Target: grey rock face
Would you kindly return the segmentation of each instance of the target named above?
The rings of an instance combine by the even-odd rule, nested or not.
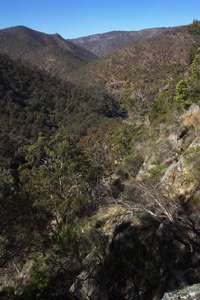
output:
[[[74,283],[71,287],[70,290],[71,294],[77,298],[75,299],[86,300],[108,300],[106,296],[103,291],[100,290],[99,287],[97,287],[95,280],[90,278],[91,276],[91,274],[90,274],[85,271],[79,275]]]
[[[182,290],[175,291],[170,293],[166,293],[162,299],[163,300],[199,300],[200,298],[200,284],[196,284],[188,287]]]

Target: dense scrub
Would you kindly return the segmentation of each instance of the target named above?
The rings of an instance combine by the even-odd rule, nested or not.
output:
[[[80,134],[86,134],[88,126],[89,127],[98,125],[99,119],[105,117],[111,117],[120,116],[119,107],[112,98],[104,94],[83,89],[78,88],[67,82],[60,82],[58,79],[49,77],[47,74],[32,70],[24,66],[19,62],[15,63],[6,56],[1,54],[0,59],[0,97],[1,101],[0,116],[0,128],[1,140],[3,143],[1,151],[4,151],[4,156],[9,155],[9,151],[13,151],[18,145],[32,141],[37,137],[40,132],[49,134],[63,125],[69,128],[72,128]]]
[[[42,266],[45,259],[53,259],[54,255],[60,261],[51,267],[61,270],[71,260],[73,268],[66,269],[72,272],[70,284],[79,270],[82,262],[77,247],[77,258],[74,254],[74,247],[79,246],[78,240],[81,232],[80,222],[82,217],[88,217],[95,208],[97,199],[101,197],[100,180],[103,175],[103,166],[96,159],[92,160],[79,146],[80,139],[86,136],[88,132],[96,131],[103,123],[113,124],[114,119],[123,116],[119,109],[119,105],[110,97],[100,92],[86,89],[81,89],[68,82],[62,82],[44,73],[32,70],[18,62],[14,62],[7,56],[1,54],[0,59],[0,136],[1,140],[0,159],[1,176],[0,189],[1,233],[1,244],[0,265],[3,275],[10,274],[7,269],[16,274],[22,269],[25,262],[34,260],[34,265],[41,256]],[[38,293],[38,286],[34,282],[33,292],[28,291],[25,297],[35,297],[33,293]],[[88,239],[79,245],[83,248],[83,256]],[[40,286],[40,279],[34,279]],[[47,254],[45,249],[50,249]],[[10,280],[6,279],[8,285]]]

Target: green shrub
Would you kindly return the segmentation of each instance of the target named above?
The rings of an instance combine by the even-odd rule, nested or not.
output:
[[[176,88],[176,94],[175,98],[176,102],[178,105],[179,106],[187,109],[192,103],[188,98],[189,98],[189,89],[188,82],[184,80],[182,80],[178,82]]]

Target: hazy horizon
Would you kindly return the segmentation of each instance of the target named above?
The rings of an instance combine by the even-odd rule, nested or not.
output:
[[[50,34],[57,33],[68,39],[91,35],[104,33],[112,31],[136,31],[149,28],[167,27],[171,27],[183,25],[191,23],[195,19],[200,19],[200,2],[196,0],[192,0],[189,2],[185,0],[181,1],[177,0],[175,4],[173,0],[168,0],[162,3],[157,0],[149,1],[145,0],[141,3],[130,0],[123,1],[115,0],[103,1],[81,0],[69,1],[59,0],[55,2],[48,0],[41,1],[37,0],[28,2],[24,0],[18,1],[7,0],[0,3],[0,29],[18,26],[25,26],[41,32],[45,32]]]

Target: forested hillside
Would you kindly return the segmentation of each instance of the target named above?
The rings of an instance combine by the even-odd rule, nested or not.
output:
[[[138,98],[139,101],[147,100],[148,101],[152,101],[157,93],[172,81],[178,76],[183,73],[186,68],[191,62],[193,51],[197,45],[193,35],[189,29],[189,27],[182,27],[162,31],[151,38],[147,39],[140,43],[123,49],[115,53],[88,65],[73,73],[73,77],[70,73],[70,80],[74,80],[80,84],[105,88],[109,93],[116,94],[119,98],[124,92],[133,98]]]
[[[149,29],[138,31],[117,31],[109,32],[101,34],[96,34],[89,36],[70,40],[75,44],[93,53],[99,57],[102,57],[115,52],[120,49],[130,46],[139,42],[143,42],[147,39],[160,34],[162,32],[170,29],[164,28],[152,28],[154,29]]]

